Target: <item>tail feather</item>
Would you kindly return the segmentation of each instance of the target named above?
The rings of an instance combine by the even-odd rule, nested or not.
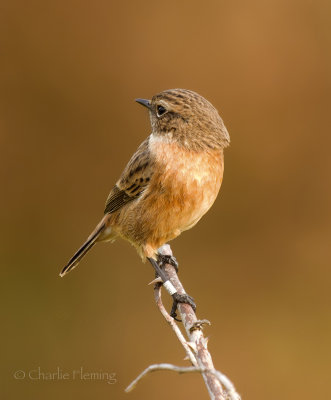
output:
[[[93,247],[101,233],[103,232],[105,228],[105,224],[103,220],[102,222],[96,229],[89,237],[86,241],[73,256],[62,270],[60,274],[61,278],[62,277],[68,273],[77,266],[80,261],[92,247]]]

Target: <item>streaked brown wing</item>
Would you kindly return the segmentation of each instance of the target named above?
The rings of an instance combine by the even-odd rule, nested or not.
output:
[[[116,211],[128,203],[138,198],[149,183],[152,175],[152,162],[148,146],[148,137],[139,147],[124,170],[119,180],[110,193],[106,202],[104,213],[111,213]]]

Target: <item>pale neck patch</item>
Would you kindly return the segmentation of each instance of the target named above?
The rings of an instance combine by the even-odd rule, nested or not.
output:
[[[178,152],[185,150],[180,148],[176,140],[173,136],[172,132],[162,135],[153,134],[153,133],[149,136],[149,140],[148,144],[150,153],[159,160],[162,160],[162,162],[169,162],[169,165],[173,164],[173,157],[175,160],[178,155]]]
[[[150,148],[154,146],[152,145],[162,144],[160,143],[167,144],[174,143],[172,131],[167,133],[162,135],[155,135],[153,132],[149,137],[149,144]]]

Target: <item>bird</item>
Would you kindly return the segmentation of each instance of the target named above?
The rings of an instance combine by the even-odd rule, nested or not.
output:
[[[139,98],[135,101],[148,109],[151,126],[151,133],[141,144],[133,155],[108,196],[102,219],[84,243],[63,268],[60,274],[61,278],[75,268],[88,251],[98,242],[112,242],[118,238],[125,239],[133,245],[143,261],[149,261],[173,298],[173,307],[170,315],[176,317],[177,303],[189,303],[195,311],[196,304],[191,296],[177,293],[162,268],[163,262],[170,262],[178,271],[178,265],[175,257],[163,256],[158,249],[195,225],[214,203],[222,184],[224,168],[224,149],[230,145],[229,134],[216,108],[207,100],[196,92],[185,89],[169,89],[154,95],[151,100]]]

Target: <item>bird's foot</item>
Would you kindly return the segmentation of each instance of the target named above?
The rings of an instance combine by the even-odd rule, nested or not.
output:
[[[152,258],[147,258],[151,263],[155,271],[156,279],[161,278],[162,281],[168,292],[172,295],[173,299],[173,303],[172,308],[170,314],[175,320],[181,322],[181,320],[177,319],[177,312],[176,314],[178,303],[185,303],[190,305],[195,313],[196,305],[193,298],[186,294],[181,294],[177,293],[175,288],[174,288],[167,275],[162,267],[166,264],[170,264],[174,266],[177,272],[178,270],[178,264],[174,256],[164,255],[158,254],[158,262]]]
[[[186,294],[180,294],[176,292],[172,295],[173,299],[173,303],[170,315],[176,320],[176,321],[181,322],[181,320],[177,319],[177,312],[176,314],[178,303],[184,303],[189,304],[192,308],[195,313],[196,309],[196,305],[193,298],[190,296]]]
[[[159,265],[161,268],[168,264],[172,265],[175,269],[177,274],[178,272],[178,263],[175,257],[170,255],[165,255],[158,253],[158,261]]]

